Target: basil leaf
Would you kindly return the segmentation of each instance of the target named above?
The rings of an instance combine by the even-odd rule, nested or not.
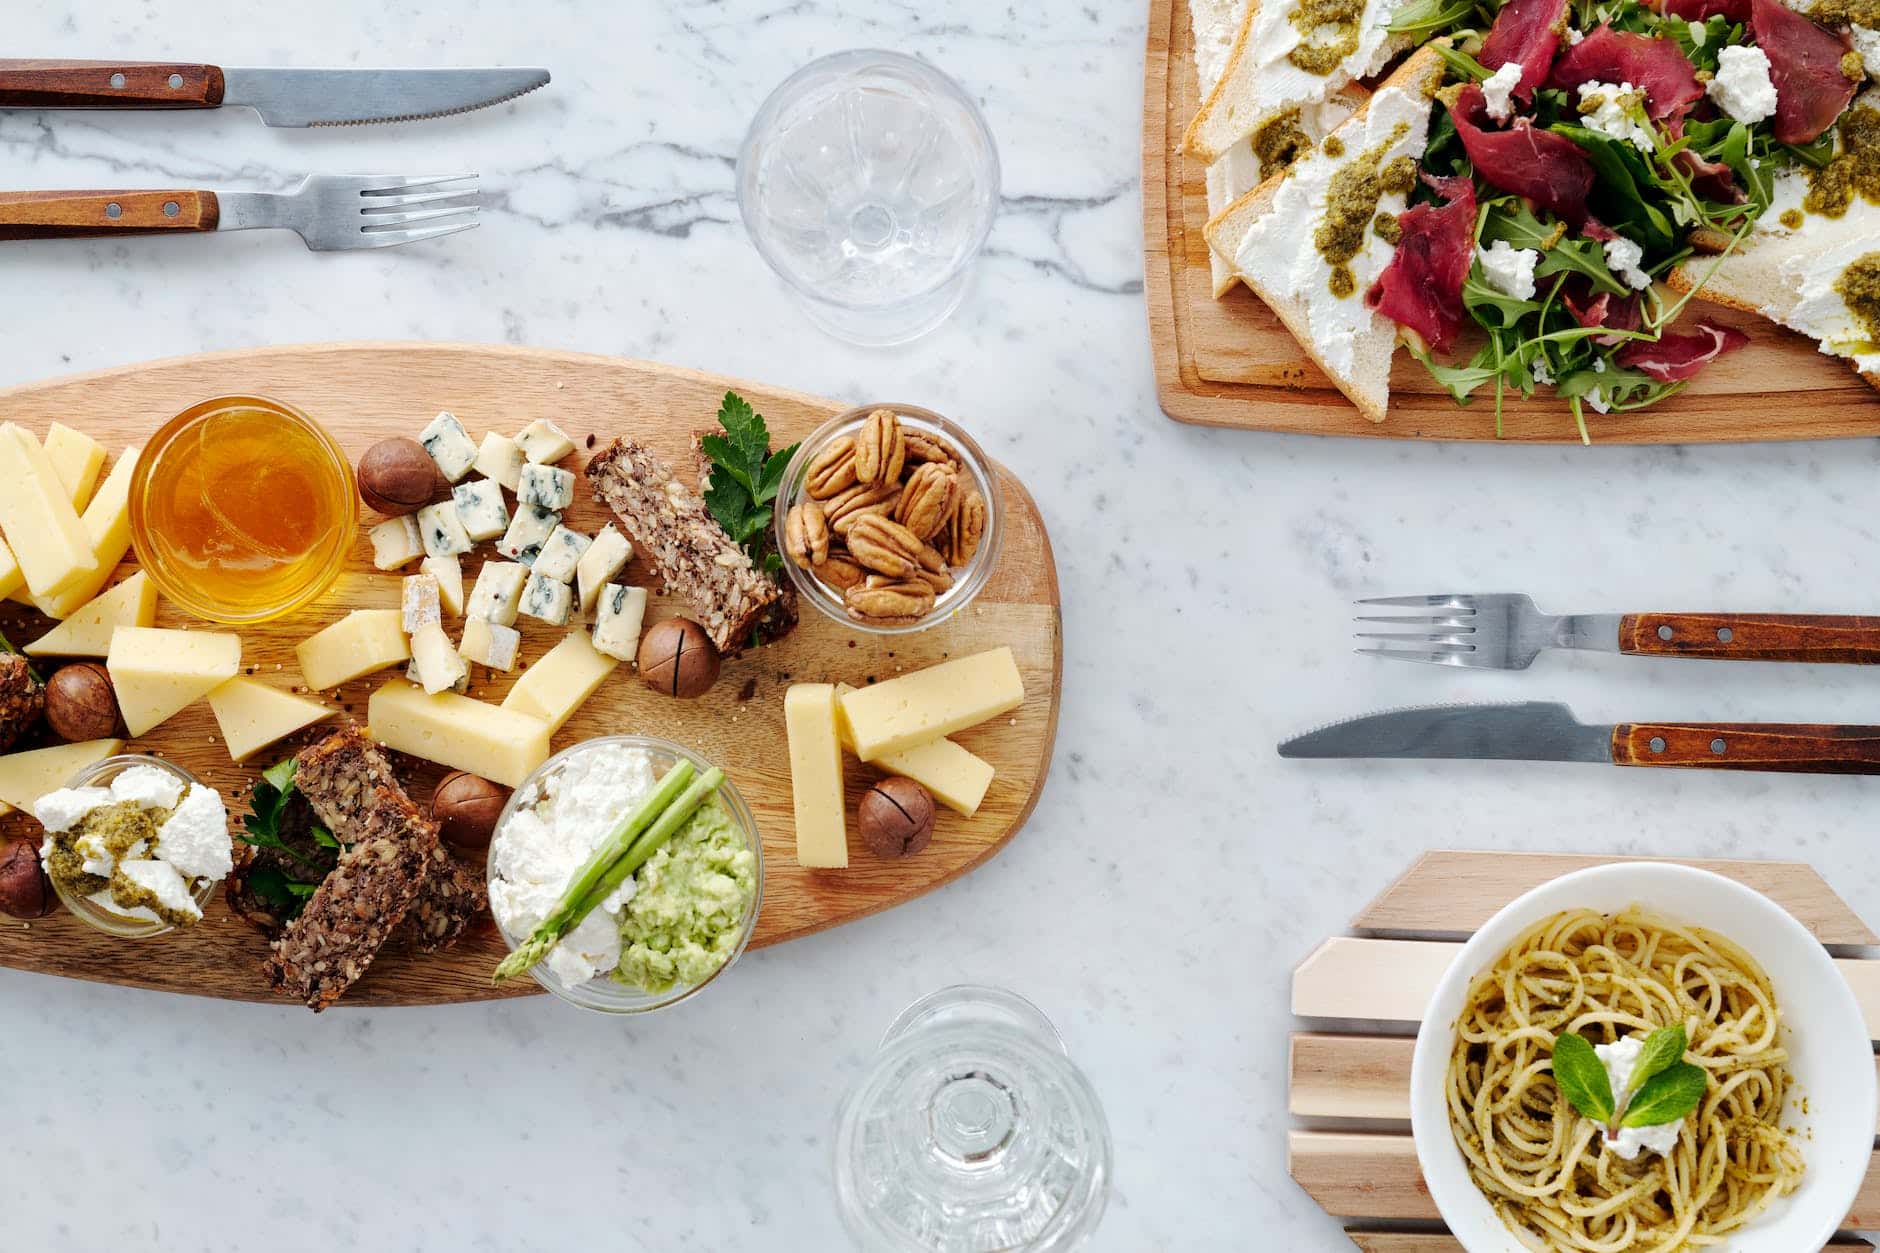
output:
[[[1708,1075],[1702,1068],[1680,1060],[1638,1087],[1621,1121],[1622,1127],[1651,1127],[1672,1123],[1692,1114],[1708,1090]]]
[[[1682,1061],[1688,1044],[1686,1031],[1682,1023],[1654,1031],[1645,1039],[1630,1080],[1632,1093],[1638,1093],[1650,1079]]]
[[[1609,1078],[1592,1045],[1584,1037],[1567,1032],[1555,1040],[1552,1062],[1556,1085],[1572,1106],[1585,1117],[1609,1126],[1614,1116],[1615,1108]]]

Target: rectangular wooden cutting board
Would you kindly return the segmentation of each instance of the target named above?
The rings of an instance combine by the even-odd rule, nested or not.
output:
[[[1176,421],[1215,426],[1311,434],[1410,439],[1487,440],[1496,438],[1492,394],[1480,393],[1468,407],[1457,406],[1406,352],[1395,358],[1389,415],[1383,424],[1369,422],[1336,390],[1262,301],[1238,284],[1219,301],[1212,298],[1207,245],[1202,234],[1208,215],[1203,166],[1181,152],[1182,139],[1199,103],[1188,0],[1151,0],[1145,62],[1142,162],[1145,291],[1158,395],[1163,410]],[[1836,438],[1880,435],[1880,397],[1842,361],[1822,355],[1812,341],[1756,317],[1696,304],[1705,318],[1745,329],[1752,343],[1716,361],[1683,393],[1637,414],[1586,415],[1594,443],[1682,443]],[[1575,443],[1580,438],[1566,403],[1538,393],[1531,401],[1513,400],[1505,410],[1503,439],[1530,443]]]
[[[1050,541],[1037,507],[1021,482],[1000,467],[1006,526],[996,572],[973,605],[940,626],[908,636],[875,637],[848,630],[804,604],[801,625],[782,642],[727,661],[716,687],[698,701],[678,701],[647,691],[624,663],[553,740],[556,750],[606,732],[648,732],[682,743],[723,767],[756,814],[765,850],[763,902],[751,947],[775,944],[868,915],[940,887],[992,856],[1014,835],[1036,805],[1053,752],[1062,661],[1059,593]],[[578,442],[570,467],[620,435],[637,438],[676,466],[688,466],[693,432],[711,428],[724,391],[735,388],[765,416],[780,449],[848,406],[789,391],[654,363],[514,347],[412,344],[337,344],[238,351],[152,363],[0,391],[0,420],[18,421],[40,435],[56,420],[104,442],[113,459],[194,402],[229,394],[261,395],[294,405],[325,425],[355,458],[380,437],[416,434],[440,409],[454,411],[477,439],[488,429],[511,435],[535,418],[551,417]],[[918,855],[892,862],[875,857],[851,832],[851,866],[845,871],[805,871],[795,860],[782,697],[790,682],[847,681],[858,686],[1002,644],[1013,647],[1028,695],[1020,710],[955,737],[998,770],[986,800],[971,820],[942,809],[931,844]],[[231,999],[271,1000],[260,966],[266,947],[260,934],[231,913],[218,892],[198,925],[151,940],[129,942],[92,931],[62,911],[30,924],[0,917],[0,966]],[[427,958],[388,948],[341,1005],[429,1004],[539,992],[532,979],[491,988],[488,975],[505,950],[487,919],[450,950]],[[242,628],[244,669],[285,689],[300,683],[293,646],[354,608],[396,608],[400,579],[373,570],[363,528],[339,586],[306,610],[263,626]],[[255,777],[300,739],[264,751],[247,767],[231,765],[208,707],[200,702],[125,749],[160,752],[220,789],[238,820]],[[0,601],[0,631],[24,645],[48,626],[18,604]],[[332,702],[363,724],[367,695],[389,676],[382,672],[345,685]],[[655,592],[647,624],[682,611],[660,598],[651,565],[638,553],[623,577]],[[523,618],[522,663],[534,661],[566,632]],[[591,535],[609,518],[583,485],[567,524]],[[515,678],[480,668],[471,694],[499,701]],[[423,805],[443,770],[411,762],[408,786]],[[38,837],[38,825],[17,813],[0,819],[0,836]],[[850,810],[875,773],[850,761],[847,776]],[[199,625],[165,601],[157,626]],[[467,581],[488,551],[482,546],[466,563]]]
[[[1461,1253],[1461,1244],[1432,1224],[1441,1221],[1420,1172],[1409,1124],[1413,1030],[1465,937],[1517,896],[1554,878],[1593,865],[1638,859],[1441,851],[1425,855],[1352,920],[1360,935],[1330,937],[1293,972],[1292,1009],[1302,1028],[1290,1038],[1289,1111],[1298,1124],[1288,1130],[1288,1164],[1293,1179],[1325,1212],[1346,1222],[1353,1242],[1368,1253]],[[1753,887],[1786,909],[1823,945],[1870,951],[1880,939],[1811,867],[1798,862],[1690,861],[1693,865]],[[1861,956],[1837,961],[1865,1011],[1871,1035],[1880,1042],[1880,960]],[[1880,1153],[1876,1153],[1846,1228],[1880,1230]],[[1831,1246],[1867,1249],[1866,1242],[1847,1237]]]

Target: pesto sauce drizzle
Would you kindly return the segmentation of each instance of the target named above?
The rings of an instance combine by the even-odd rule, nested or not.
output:
[[[1856,24],[1871,28],[1880,26],[1880,0],[1820,0],[1806,10],[1808,16],[1819,24],[1829,25]]]
[[[1263,180],[1289,168],[1312,147],[1312,142],[1303,127],[1299,108],[1295,107],[1273,117],[1256,130],[1251,140],[1252,148],[1260,164],[1260,175]]]
[[[1834,291],[1839,295],[1865,331],[1869,345],[1880,344],[1880,250],[1862,255],[1845,268],[1834,284]]]
[[[1332,294],[1341,299],[1354,294],[1357,284],[1349,263],[1362,250],[1367,232],[1379,215],[1379,202],[1385,193],[1407,193],[1415,186],[1416,160],[1405,154],[1383,165],[1383,156],[1409,131],[1407,122],[1399,122],[1389,135],[1333,174],[1327,190],[1325,213],[1314,233],[1314,247],[1332,268],[1329,283]]]
[[[175,810],[152,810],[130,800],[104,805],[84,815],[74,830],[57,835],[45,863],[47,876],[75,896],[89,896],[108,889],[113,902],[122,909],[146,906],[171,925],[183,926],[195,921],[194,916],[165,907],[152,892],[119,873],[108,878],[83,871],[84,858],[75,848],[79,837],[89,837],[101,843],[115,862],[122,862],[141,840],[150,849],[158,844],[161,825]]]
[[[1829,163],[1810,174],[1810,187],[1802,206],[1810,212],[1838,218],[1852,205],[1855,195],[1880,204],[1880,109],[1858,105],[1845,111],[1837,124],[1841,150]]]
[[[1288,19],[1299,34],[1301,42],[1288,53],[1288,60],[1303,71],[1321,76],[1330,74],[1358,48],[1364,6],[1362,0],[1302,0]]]

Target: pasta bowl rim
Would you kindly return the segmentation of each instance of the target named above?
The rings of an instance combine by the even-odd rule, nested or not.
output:
[[[1469,983],[1500,956],[1525,928],[1555,914],[1580,907],[1612,911],[1635,905],[1670,920],[1715,931],[1747,951],[1770,976],[1790,1039],[1797,1042],[1796,1091],[1809,1101],[1806,1130],[1798,1142],[1808,1170],[1800,1187],[1734,1235],[1731,1253],[1792,1253],[1795,1248],[1821,1248],[1842,1226],[1863,1184],[1872,1155],[1877,1100],[1872,1045],[1860,1006],[1827,949],[1778,903],[1737,881],[1692,866],[1662,862],[1606,864],[1571,873],[1541,884],[1503,907],[1464,944],[1434,991],[1417,1031],[1411,1079],[1411,1122],[1416,1155],[1429,1195],[1453,1235],[1469,1253],[1527,1253],[1471,1178],[1449,1124],[1444,1082],[1457,1019]],[[1729,922],[1709,916],[1729,911]],[[1833,1091],[1818,1079],[1825,1072]]]

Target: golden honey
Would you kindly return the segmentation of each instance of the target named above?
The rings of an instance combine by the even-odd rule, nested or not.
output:
[[[165,426],[141,456],[131,487],[131,531],[140,560],[165,596],[195,615],[224,623],[257,622],[280,616],[309,602],[332,586],[351,548],[357,516],[354,478],[345,453],[316,422],[291,407],[259,397],[231,396],[195,405]]]

